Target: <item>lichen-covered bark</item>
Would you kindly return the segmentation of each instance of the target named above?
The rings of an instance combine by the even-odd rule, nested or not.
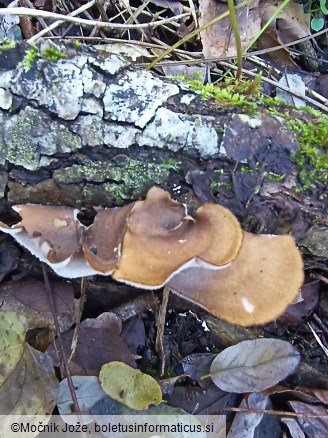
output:
[[[1,65],[0,76],[0,161],[1,165],[0,184],[1,196],[11,204],[23,202],[45,202],[78,206],[99,205],[118,205],[141,196],[154,184],[167,185],[171,174],[178,170],[177,164],[184,156],[206,158],[218,155],[219,136],[214,117],[200,114],[192,115],[186,113],[186,103],[172,110],[176,103],[170,102],[171,96],[179,96],[180,102],[200,99],[195,93],[183,90],[174,81],[165,81],[150,72],[135,70],[123,59],[85,46],[77,48],[70,44],[55,44],[44,40],[36,51],[27,46],[22,51],[22,44],[11,50],[11,57],[6,53],[0,54]],[[48,61],[43,54],[45,49],[50,46],[65,54],[66,59],[59,58],[56,62]]]
[[[219,202],[231,209],[252,229],[255,216],[258,229],[273,232],[280,227],[286,232],[279,222],[273,226],[272,209],[289,209],[289,216],[293,217],[305,207],[282,197],[281,192],[295,187],[298,169],[289,157],[298,150],[298,142],[283,120],[259,107],[255,114],[245,107],[222,104],[213,100],[204,100],[185,83],[162,78],[150,72],[137,69],[118,56],[83,45],[78,47],[70,43],[54,43],[47,40],[41,42],[36,50],[23,43],[0,54],[0,194],[2,206],[31,202],[56,204],[82,207],[119,206],[144,196],[149,188],[154,185],[173,190],[180,201],[198,206],[189,196],[187,187],[192,187],[199,200]],[[48,61],[45,50],[50,46],[60,54],[57,61]],[[267,180],[266,175],[280,176],[282,172],[288,177],[281,183]],[[247,163],[250,172],[235,171],[237,162]]]

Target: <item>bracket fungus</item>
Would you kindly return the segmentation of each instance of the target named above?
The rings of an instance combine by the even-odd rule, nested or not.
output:
[[[14,207],[22,217],[21,222],[10,227],[0,221],[0,230],[10,234],[33,254],[53,268],[58,275],[69,278],[73,278],[96,274],[111,275],[116,280],[147,289],[155,289],[166,285],[173,291],[200,305],[215,315],[232,323],[246,326],[266,323],[277,318],[296,298],[303,281],[303,264],[301,256],[291,236],[254,235],[243,231],[236,217],[223,206],[207,203],[198,209],[194,219],[188,214],[185,206],[173,200],[168,193],[154,186],[149,191],[145,200],[132,203],[123,207],[99,210],[89,228],[82,225],[77,218],[77,209],[27,204]]]
[[[171,199],[169,193],[157,188],[152,188],[148,193],[146,199],[135,203],[128,218],[127,230],[122,243],[122,254],[118,269],[113,274],[114,279],[142,287],[151,288],[163,286],[169,277],[187,263],[192,264],[195,259],[211,264],[212,268],[230,263],[237,256],[242,240],[242,231],[239,223],[233,214],[223,206],[212,204],[205,204],[197,210],[195,219],[188,215],[185,206]]]
[[[296,299],[303,281],[303,264],[301,256],[291,236],[259,235],[244,232],[244,239],[237,257],[230,265],[218,270],[210,270],[205,267],[193,268],[188,268],[173,276],[166,285],[177,293],[184,296],[203,307],[210,310],[215,315],[232,323],[243,326],[248,326],[266,323],[275,319],[284,312],[288,305]]]

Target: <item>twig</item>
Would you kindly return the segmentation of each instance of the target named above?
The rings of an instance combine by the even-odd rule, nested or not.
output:
[[[328,112],[328,106],[326,106],[318,102],[313,99],[303,95],[293,90],[291,90],[287,87],[281,85],[276,82],[269,79],[270,78],[263,77],[260,79],[270,84],[296,96],[314,105],[319,108],[325,112]],[[258,75],[259,74],[243,69],[242,70],[243,74],[248,75],[252,77],[257,77]],[[226,62],[221,62],[219,63],[225,67],[235,70],[238,68]]]
[[[281,49],[286,48],[305,41],[313,38],[311,37],[317,37],[327,32],[327,28],[312,35],[300,38],[291,42],[268,48],[250,52],[251,53],[244,53],[242,58],[250,58],[255,55],[269,54],[270,53]],[[166,61],[156,63],[157,66],[187,64],[189,65],[203,63],[214,63],[226,60],[236,59],[236,55],[227,55],[227,56],[208,58],[191,59],[187,61],[182,60],[178,60]],[[140,63],[135,65],[138,66],[143,67],[150,65],[147,63]]]
[[[314,278],[318,279],[324,283],[328,285],[328,278],[327,278],[320,274],[311,274],[311,277]]]
[[[157,332],[155,344],[155,348],[156,352],[160,355],[160,376],[164,376],[165,364],[165,353],[163,345],[163,340],[165,321],[168,303],[170,289],[165,286],[163,292],[163,297],[156,323],[157,327]]]
[[[41,10],[32,10],[28,8],[0,8],[0,15],[12,15],[25,16],[42,17],[54,20],[58,20],[84,25],[89,26],[106,27],[112,29],[144,29],[153,28],[167,23],[174,22],[178,20],[189,16],[189,13],[185,13],[169,18],[164,19],[157,21],[147,23],[133,24],[125,24],[106,22],[99,21],[93,20],[89,20],[71,16],[67,16],[60,14],[45,11]]]
[[[307,323],[307,324],[311,330],[317,342],[328,358],[328,351],[327,347],[324,346],[321,340],[313,328],[310,323]]]
[[[36,41],[44,35],[51,31],[59,26],[64,23],[64,20],[60,20],[55,22],[38,33],[26,41],[30,44],[34,43]],[[92,0],[87,3],[71,13],[67,15],[70,16],[74,16],[78,15],[86,10],[90,8],[95,4],[97,0]]]
[[[149,70],[152,68],[159,62],[167,55],[180,46],[196,36],[202,31],[203,31],[229,15],[229,10],[227,10],[227,11],[213,19],[199,28],[198,28],[176,43],[170,48],[157,57],[157,58],[148,65],[147,68]],[[235,9],[239,9],[245,6],[253,1],[254,0],[244,0],[244,1],[236,6]]]
[[[68,363],[70,363],[75,353],[77,347],[78,335],[80,327],[81,320],[84,304],[86,300],[86,277],[82,277],[81,280],[81,289],[80,287],[81,292],[80,297],[78,314],[76,319],[76,323],[72,340],[71,345],[71,353],[69,358],[68,359]]]
[[[317,418],[324,419],[322,418],[328,419],[328,415],[319,415],[308,413],[301,413],[285,411],[258,409],[237,408],[231,407],[223,407],[223,409],[222,410],[235,412],[254,413],[260,413],[272,415],[279,415],[295,417]]]
[[[65,371],[65,376],[67,380],[68,385],[72,400],[74,412],[81,418],[81,413],[74,386],[71,375],[69,369],[67,358],[65,352],[62,338],[57,316],[56,307],[53,295],[51,286],[49,280],[45,264],[41,262],[45,284],[49,299],[52,310],[54,322],[55,327],[58,341],[61,354],[61,357]]]

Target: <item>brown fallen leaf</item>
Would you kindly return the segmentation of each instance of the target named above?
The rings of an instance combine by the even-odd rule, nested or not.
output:
[[[235,394],[228,393],[217,388],[214,386],[205,391],[203,388],[196,387],[180,386],[175,387],[172,394],[165,398],[170,406],[182,408],[187,412],[194,414],[202,414],[207,415],[216,414],[222,410],[226,405],[235,405],[236,398]]]
[[[103,364],[113,361],[121,361],[136,367],[134,356],[127,346],[126,342],[120,337],[121,329],[121,321],[116,315],[109,312],[105,312],[97,318],[93,319],[87,319],[81,322],[80,328],[78,335],[76,348],[70,366],[71,373],[77,375],[98,375]],[[74,333],[73,329],[62,335],[65,353],[68,358],[71,352],[71,345]],[[47,351],[55,363],[58,367],[58,361],[54,343],[49,346]]]
[[[265,48],[265,49],[294,41],[300,38],[310,35],[310,14],[304,12],[303,4],[298,4],[294,2],[289,2],[261,36],[258,41],[259,48]],[[273,2],[270,0],[261,0],[259,9],[261,17],[261,26],[264,26],[277,9],[282,3],[282,1]],[[285,65],[294,68],[297,66],[287,47],[270,53],[271,58],[280,65]]]
[[[206,58],[218,57],[228,55],[236,56],[236,47],[234,35],[231,28],[230,22],[230,18],[226,17],[207,29],[201,32],[201,37],[203,45],[203,53]],[[255,0],[250,4],[241,9],[236,11],[237,20],[243,49],[245,49],[251,41],[260,30],[260,17],[258,7],[259,1]],[[200,16],[198,25],[202,26],[216,17],[227,11],[228,7],[226,3],[215,0],[199,0],[199,6]]]
[[[0,287],[0,300],[2,304],[1,310],[11,310],[24,315],[28,322],[30,329],[46,327],[55,332],[52,308],[51,307],[49,297],[45,285],[41,282],[33,278],[27,278],[23,280],[7,282]],[[59,326],[62,331],[68,330],[76,321],[74,293],[73,287],[70,282],[62,280],[56,280],[51,283]]]
[[[279,318],[279,322],[283,323],[292,324],[299,324],[301,318],[307,316],[311,311],[318,303],[319,297],[320,284],[318,280],[315,280],[304,285],[301,290],[301,294],[302,300],[288,307],[285,313]]]

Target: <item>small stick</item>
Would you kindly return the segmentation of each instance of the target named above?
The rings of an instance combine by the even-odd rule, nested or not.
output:
[[[151,29],[164,24],[177,21],[186,17],[189,17],[190,13],[185,13],[168,18],[156,21],[146,23],[132,24],[125,24],[106,22],[84,19],[76,17],[59,14],[45,11],[41,10],[33,10],[28,8],[20,7],[14,8],[4,8],[0,9],[0,16],[5,15],[13,15],[24,16],[41,17],[50,19],[55,20],[59,20],[83,25],[90,26],[106,27],[112,29]]]
[[[157,332],[155,344],[155,351],[159,354],[160,358],[160,374],[161,378],[164,374],[165,364],[165,354],[163,344],[163,340],[165,321],[168,303],[170,289],[165,286],[163,292],[163,297],[156,323],[157,328]]]
[[[317,418],[323,419],[322,418],[328,419],[328,415],[319,415],[308,413],[301,413],[285,411],[258,409],[241,408],[227,407],[223,407],[222,410],[235,412],[250,413],[260,413],[272,415],[279,415],[295,417]]]
[[[62,358],[63,365],[65,370],[65,376],[67,380],[68,385],[72,400],[74,412],[81,418],[81,413],[74,386],[71,375],[69,369],[67,358],[64,349],[63,340],[61,334],[57,316],[55,301],[53,295],[52,289],[50,284],[46,268],[44,263],[41,263],[43,272],[46,289],[47,290],[53,315],[54,322],[56,330],[57,337]]]
[[[82,277],[81,280],[81,286],[80,290],[81,290],[79,305],[78,313],[75,327],[71,345],[71,353],[69,358],[68,359],[68,364],[70,363],[75,353],[77,346],[78,339],[78,335],[80,327],[81,319],[85,301],[86,301],[86,277]]]
[[[65,22],[62,20],[60,20],[53,23],[49,26],[44,29],[43,29],[38,33],[26,41],[30,44],[34,43],[40,38],[44,35],[53,30]],[[90,8],[95,4],[96,0],[91,0],[91,1],[69,14],[67,15],[73,17],[80,14],[81,13]]]

